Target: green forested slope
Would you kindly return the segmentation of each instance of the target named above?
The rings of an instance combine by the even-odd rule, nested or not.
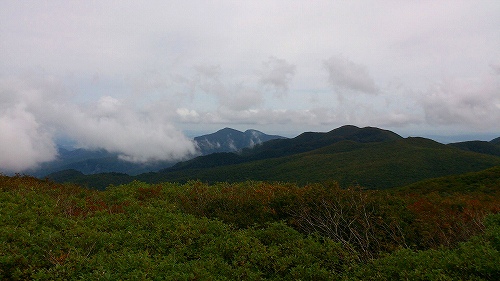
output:
[[[266,159],[283,157],[310,151],[331,145],[343,141],[351,141],[359,143],[367,143],[391,141],[401,139],[402,137],[393,132],[377,128],[371,127],[360,128],[352,125],[346,125],[325,133],[311,132],[305,132],[294,138],[288,139],[276,139],[245,149],[239,153],[217,153],[200,157],[179,163],[170,168],[165,169],[159,172],[169,173],[168,172],[188,169],[211,168],[211,167],[243,163]]]
[[[211,182],[226,181],[258,180],[277,181],[291,181],[301,184],[334,180],[339,182],[343,185],[358,184],[368,188],[382,189],[405,185],[424,179],[485,169],[500,164],[500,157],[465,151],[422,138],[409,138],[401,140],[376,143],[363,143],[348,141],[343,141],[312,151],[285,157],[255,161],[236,165],[223,166],[206,169],[192,169],[161,174],[156,174],[149,178],[155,181],[184,181],[192,179],[198,179]],[[147,177],[139,178],[148,181]]]
[[[256,180],[275,181],[290,181],[301,184],[329,181],[337,181],[343,186],[358,184],[371,189],[382,189],[406,185],[425,179],[476,171],[500,165],[500,157],[497,145],[485,142],[468,142],[446,145],[424,138],[404,138],[390,131],[371,127],[359,128],[355,126],[344,126],[325,133],[316,133],[308,132],[291,139],[276,139],[237,153],[216,153],[181,162],[157,173],[145,173],[133,177],[125,174],[109,173],[86,175],[72,171],[61,171],[47,176],[58,182],[72,182],[95,188],[102,189],[111,184],[115,185],[129,182],[135,179],[151,183],[168,181],[175,182],[184,182],[197,179],[209,182]]]
[[[476,172],[471,172],[467,173],[423,180],[403,187],[398,188],[394,191],[403,192],[412,192],[422,194],[437,192],[448,194],[459,192],[466,193],[473,192],[489,193],[487,194],[498,192],[500,191],[500,166],[496,166],[488,169]]]
[[[463,150],[476,152],[486,154],[498,156],[500,156],[500,145],[496,144],[492,142],[480,141],[467,141],[465,142],[461,142],[448,144],[449,146],[453,146],[459,148]]]

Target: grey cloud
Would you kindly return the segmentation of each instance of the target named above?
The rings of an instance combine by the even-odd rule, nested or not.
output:
[[[220,66],[205,66],[196,68],[197,73],[196,80],[200,89],[206,93],[213,95],[217,97],[220,105],[231,110],[243,110],[258,106],[263,103],[263,93],[254,88],[248,87],[242,82],[223,82],[221,73],[222,73]]]
[[[490,66],[494,72],[495,74],[500,75],[500,63],[496,64],[490,64]]]
[[[243,110],[258,106],[263,103],[263,97],[261,92],[255,89],[248,87],[242,83],[240,84],[234,85],[232,89],[226,92],[225,96],[221,96],[221,104],[231,109],[236,110]]]
[[[222,73],[222,68],[218,65],[197,65],[195,68],[196,71],[199,76],[204,77],[211,79],[219,79]]]
[[[274,125],[278,124],[283,125],[301,125],[305,124],[316,125],[322,123],[319,121],[321,117],[316,115],[313,110],[299,110],[277,109],[255,109],[235,110],[224,107],[222,107],[214,111],[196,112],[196,116],[193,115],[194,111],[184,108],[178,110],[178,114],[181,116],[182,121],[187,123],[216,124],[241,124],[254,125],[258,124],[263,125]]]
[[[410,125],[418,124],[422,124],[423,122],[422,118],[417,114],[413,112],[392,111],[394,112],[388,112],[384,114],[374,114],[375,117],[371,118],[366,118],[368,119],[364,121],[369,125],[373,125],[383,127],[404,127]]]
[[[265,124],[299,125],[305,125],[303,124],[314,125],[319,124],[319,119],[317,115],[311,110],[267,109],[259,109],[257,110],[231,111],[226,110],[218,112],[223,119],[231,122],[240,123]]]
[[[353,62],[346,58],[339,56],[328,59],[324,62],[324,66],[327,70],[329,74],[329,83],[335,88],[341,90],[345,90],[365,93],[366,94],[377,94],[379,90],[376,86],[374,81],[364,66]]]
[[[311,127],[320,127],[331,128],[337,126],[348,124],[353,124],[363,126],[380,126],[401,127],[406,125],[422,123],[422,118],[414,113],[394,110],[387,110],[383,112],[377,111],[368,105],[364,104],[355,104],[336,109],[325,107],[319,107],[308,109],[262,109],[240,110],[232,110],[221,108],[214,112],[196,112],[196,117],[189,113],[193,110],[183,109],[178,113],[192,118],[183,120],[187,123],[220,124],[230,125],[235,124],[266,125],[280,126],[298,128],[302,130],[311,130]]]
[[[448,125],[471,126],[477,129],[490,129],[495,128],[500,129],[500,125],[497,120],[500,120],[500,97],[498,94],[500,91],[500,78],[491,76],[486,76],[473,79],[456,80],[446,81],[433,87],[425,94],[421,100],[427,122],[434,125]]]
[[[269,87],[274,90],[277,96],[282,96],[286,95],[288,91],[289,85],[295,74],[296,69],[295,65],[290,64],[285,60],[274,57],[270,57],[267,61],[263,63],[263,69],[260,80],[263,85]]]

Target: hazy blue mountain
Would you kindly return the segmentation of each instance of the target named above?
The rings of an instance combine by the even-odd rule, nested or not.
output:
[[[58,146],[58,155],[56,159],[52,161],[48,162],[42,163],[38,168],[26,171],[26,173],[39,177],[41,177],[53,172],[66,169],[71,169],[70,165],[82,162],[92,159],[99,159],[108,157],[112,157],[113,155],[104,150],[89,150],[80,148],[71,150]],[[86,168],[86,173],[89,173]]]
[[[256,145],[274,139],[284,139],[284,137],[275,135],[268,135],[256,130],[248,130],[243,132],[230,128],[224,128],[214,133],[195,137],[194,140],[198,146],[202,155],[206,155],[221,152],[233,152],[238,151],[244,148],[254,147]]]
[[[84,174],[92,174],[113,172],[124,173],[134,175],[159,170],[173,165],[178,161],[161,161],[153,163],[141,164],[143,163],[134,163],[121,160],[116,153],[111,153],[104,150],[96,150],[78,149],[70,150],[60,147],[58,149],[58,156],[56,160],[41,164],[39,168],[27,171],[24,173],[38,177],[42,177],[55,172],[65,170],[75,170]]]
[[[494,139],[489,142],[495,145],[500,145],[500,137],[498,137]]]
[[[116,153],[110,153],[104,150],[71,149],[67,149],[62,147],[58,147],[58,159],[44,163],[38,168],[24,172],[37,177],[42,177],[59,171],[68,170],[73,170],[87,175],[91,174],[106,173],[122,173],[130,175],[137,175],[143,173],[152,172],[171,167],[179,161],[162,161],[151,163],[133,163],[121,160]],[[217,152],[233,152],[262,143],[269,140],[283,138],[280,136],[268,135],[256,130],[249,130],[242,132],[230,128],[226,128],[213,133],[193,138],[200,150],[200,154],[205,155]]]

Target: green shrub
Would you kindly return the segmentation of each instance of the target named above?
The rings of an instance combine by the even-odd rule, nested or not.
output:
[[[457,248],[449,249],[443,248],[434,250],[418,251],[414,251],[407,249],[397,251],[379,259],[374,260],[368,264],[364,265],[358,265],[356,269],[352,272],[350,278],[361,280],[476,280],[500,280],[500,253],[497,242],[500,235],[500,215],[490,215],[487,220],[487,229],[484,235],[477,236],[466,242],[460,243]]]

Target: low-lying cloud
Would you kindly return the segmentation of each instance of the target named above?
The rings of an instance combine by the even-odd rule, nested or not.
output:
[[[145,113],[139,113],[126,106],[113,97],[106,96],[99,99],[96,104],[89,108],[74,108],[70,119],[60,123],[58,127],[62,128],[67,134],[77,141],[79,146],[90,149],[104,149],[110,152],[116,152],[122,160],[134,162],[143,162],[165,160],[179,160],[196,153],[194,144],[172,125],[165,120],[158,120]]]
[[[0,132],[0,171],[17,172],[36,167],[40,163],[57,158],[57,152],[55,140],[56,135],[62,135],[76,140],[79,147],[90,149],[104,149],[110,152],[118,153],[121,159],[134,162],[143,162],[165,160],[179,160],[196,153],[196,148],[194,143],[173,126],[171,122],[151,113],[139,111],[125,101],[109,96],[103,96],[99,100],[89,104],[79,104],[71,101],[67,96],[61,95],[61,88],[53,81],[41,83],[32,79],[8,77],[0,80]]]
[[[19,172],[35,166],[39,163],[55,159],[57,151],[50,132],[45,129],[37,121],[34,115],[29,112],[20,103],[11,108],[0,109],[0,171],[13,172]]]

